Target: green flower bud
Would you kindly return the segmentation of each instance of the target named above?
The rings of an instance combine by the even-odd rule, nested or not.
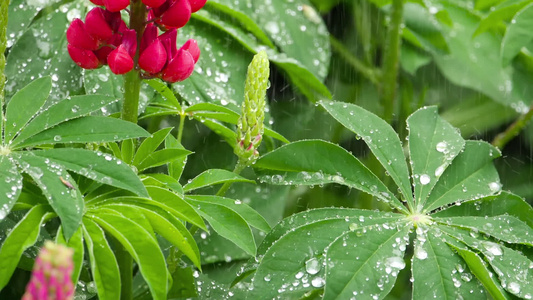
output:
[[[264,129],[264,116],[266,92],[269,82],[269,61],[265,51],[262,51],[255,55],[248,68],[245,86],[245,98],[242,107],[242,114],[238,121],[237,144],[235,148],[235,153],[244,164],[249,165],[255,162],[259,155],[257,150],[261,142]]]

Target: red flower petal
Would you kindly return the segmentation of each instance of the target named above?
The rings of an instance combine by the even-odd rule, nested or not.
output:
[[[163,45],[159,39],[156,39],[153,43],[146,48],[140,55],[138,63],[141,68],[151,74],[155,74],[161,71],[165,65],[167,61],[167,53]]]
[[[160,22],[164,25],[170,28],[180,28],[184,26],[189,20],[191,16],[191,6],[188,0],[176,0],[161,16]]]
[[[106,9],[112,12],[117,12],[121,10],[126,8],[130,4],[130,0],[103,0],[103,1],[105,5]]]
[[[142,0],[143,3],[148,6],[154,8],[161,6],[167,0]]]
[[[195,65],[194,60],[191,54],[187,51],[183,50],[179,50],[177,56],[173,60],[169,62],[168,66],[163,70],[161,78],[168,82],[173,82],[182,81],[188,78],[192,74]]]
[[[74,19],[67,30],[66,34],[68,43],[76,47],[89,50],[95,50],[99,48],[99,43],[96,39],[89,35],[85,28],[85,24],[79,19]]]
[[[197,60],[198,61],[201,52],[198,46],[197,41],[193,39],[189,39],[180,49],[182,49],[188,51],[192,56],[196,64]]]
[[[140,51],[141,53],[158,38],[158,28],[153,23],[149,23],[146,27],[143,34],[141,41]]]
[[[199,10],[206,4],[207,0],[189,0],[191,7],[191,9],[193,13],[198,11]]]
[[[92,36],[104,41],[111,38],[113,35],[113,31],[107,22],[103,13],[104,9],[97,7],[89,11],[86,17],[85,22],[85,30]]]
[[[120,46],[112,51],[107,58],[108,62],[110,68],[113,73],[118,75],[127,73],[133,69],[134,63],[132,58],[122,44]]]
[[[70,44],[67,47],[69,55],[76,64],[85,69],[95,69],[100,66],[100,62],[96,55],[92,51],[84,49],[78,48]]]
[[[97,5],[104,6],[104,1],[102,0],[90,0],[93,4]]]

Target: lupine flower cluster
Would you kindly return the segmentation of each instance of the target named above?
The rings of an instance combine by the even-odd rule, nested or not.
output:
[[[72,300],[74,297],[74,286],[71,278],[73,270],[73,263],[72,258],[73,254],[73,250],[65,246],[56,244],[50,241],[46,241],[37,258],[32,272],[32,276],[26,288],[25,294],[23,295],[22,300]]]
[[[71,23],[67,31],[68,51],[73,61],[81,67],[87,69],[95,69],[108,64],[111,71],[116,74],[124,74],[135,68],[139,68],[144,78],[160,78],[168,82],[182,81],[191,75],[200,55],[200,50],[195,40],[191,39],[178,49],[177,44],[177,30],[182,27],[189,21],[191,14],[202,8],[208,0],[141,0],[148,10],[146,24],[139,45],[136,31],[128,27],[121,17],[120,11],[127,8],[130,3],[130,0],[89,0],[93,3],[103,7],[96,7],[89,11],[84,21],[76,19]],[[137,66],[134,59],[139,46],[139,56]],[[165,32],[159,35],[160,28]]]

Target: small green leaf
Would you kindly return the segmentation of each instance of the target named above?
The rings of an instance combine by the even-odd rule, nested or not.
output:
[[[73,235],[68,242],[65,239],[63,233],[61,225],[57,232],[56,239],[56,243],[64,245],[69,247],[73,249],[74,253],[73,254],[73,261],[74,265],[73,270],[71,277],[73,283],[76,284],[78,281],[81,271],[83,267],[84,257],[84,253],[83,238],[82,227],[79,227],[77,231]]]
[[[444,171],[453,160],[463,149],[465,142],[457,130],[438,115],[437,107],[434,106],[421,108],[406,119],[409,132],[409,148],[413,178],[415,201],[418,210],[423,206],[428,195],[435,185]]]
[[[141,175],[141,179],[145,186],[153,186],[167,188],[172,190],[182,196],[184,192],[182,187],[178,180],[168,175],[160,173],[154,173],[150,174],[145,174]]]
[[[32,151],[32,153],[41,157],[47,158],[63,166],[69,170],[96,181],[109,185],[128,190],[140,196],[149,197],[144,186],[138,177],[128,165],[108,154],[77,148],[56,148],[56,149]]]
[[[168,163],[172,162],[175,160],[191,154],[193,152],[183,149],[162,149],[152,153],[148,155],[136,166],[139,172],[149,168],[156,167]]]
[[[115,98],[98,95],[84,95],[82,96],[75,96],[60,101],[39,114],[27,125],[13,141],[13,146],[15,146],[32,136],[38,133],[54,126],[60,123],[86,115],[108,105],[117,101]]]
[[[145,139],[138,148],[133,159],[132,165],[137,165],[141,163],[145,158],[154,152],[165,139],[170,132],[173,128],[171,127],[169,128],[162,129],[152,134],[152,136]]]
[[[39,187],[46,198],[48,202],[60,218],[64,233],[67,240],[76,232],[81,221],[84,211],[84,203],[81,193],[72,179],[63,166],[49,163],[46,158],[33,155],[31,152],[23,152],[16,161],[23,172],[27,173],[35,182]]]
[[[68,121],[39,133],[29,138],[18,144],[16,148],[20,148],[37,145],[46,144],[69,143],[107,142],[140,137],[147,137],[151,135],[136,124],[126,121],[105,117],[89,116]]]
[[[533,4],[529,4],[516,13],[513,17],[512,21],[508,26],[502,41],[501,48],[502,65],[506,67],[521,50],[524,47],[530,44],[533,39],[533,34],[530,29],[533,25]]]
[[[220,169],[210,169],[203,172],[191,180],[183,188],[185,192],[189,192],[193,190],[213,185],[220,184],[228,182],[242,182],[255,183],[254,181],[245,178],[232,172],[226,170]]]
[[[7,104],[5,119],[5,140],[8,141],[12,140],[15,136],[32,118],[44,104],[50,93],[52,85],[51,78],[48,76],[34,80],[15,94]]]
[[[256,228],[264,232],[268,232],[271,230],[270,226],[262,216],[256,211],[246,204],[243,203],[239,200],[235,200],[227,198],[215,196],[194,195],[192,196],[187,196],[185,200],[191,200],[224,206],[232,210],[238,214],[247,222],[249,226]]]
[[[14,160],[9,156],[2,155],[0,158],[0,178],[3,178],[0,181],[0,195],[3,195],[0,198],[0,221],[6,217],[9,213],[19,197],[22,189],[22,176],[19,172]]]
[[[21,256],[25,250],[36,243],[43,223],[55,216],[48,205],[37,205],[30,209],[24,217],[11,231],[5,239],[0,250],[0,290],[6,286],[16,268]]]
[[[305,185],[318,185],[328,183],[336,183],[352,187],[367,193],[401,211],[407,211],[401,203],[374,174],[355,157],[339,146],[320,140],[306,140],[291,143],[283,146],[263,156],[253,165],[259,174],[260,181],[266,181],[273,184],[290,185],[294,184]]]
[[[232,209],[229,208],[224,205],[214,202],[197,201],[186,197],[187,201],[198,207],[199,212],[209,223],[213,230],[223,237],[231,241],[250,255],[255,256],[256,252],[256,244],[250,227],[244,218]]]
[[[152,295],[155,300],[166,299],[167,289],[167,271],[164,257],[157,242],[151,235],[151,234],[138,224],[124,217],[105,213],[99,213],[101,214],[88,216],[92,219],[107,232],[119,241],[130,254],[137,263],[139,269],[150,289]]]
[[[89,218],[83,218],[83,230],[85,242],[88,250],[92,275],[94,281],[98,292],[99,299],[106,300],[116,300],[120,299],[120,285],[121,287],[120,273],[115,256],[105,236],[104,230]]]
[[[237,136],[235,132],[227,127],[221,124],[217,121],[215,121],[208,119],[193,116],[193,118],[197,119],[198,120],[204,125],[209,128],[215,133],[220,136],[233,148],[234,148],[236,144]]]
[[[180,103],[172,91],[167,85],[167,84],[158,79],[152,79],[150,80],[145,80],[144,82],[146,83],[162,96],[166,100],[167,100],[169,105],[176,109],[180,111],[182,110],[182,108]]]
[[[332,116],[344,126],[351,131],[362,138],[375,156],[401,190],[403,197],[412,206],[412,198],[411,185],[409,181],[409,174],[405,157],[399,137],[389,124],[374,114],[356,105],[338,102],[320,103]]]
[[[485,142],[477,141],[466,141],[464,149],[452,162],[439,178],[425,204],[424,211],[430,211],[454,202],[475,199],[493,195],[501,190],[498,173],[491,161],[501,155],[498,149]]]
[[[167,165],[168,170],[168,174],[176,180],[180,179],[186,164],[187,160],[187,156],[183,156],[185,157],[178,158]],[[167,135],[165,142],[165,149],[185,149],[181,143],[177,139],[171,135]],[[183,191],[182,190],[181,185],[179,190]]]

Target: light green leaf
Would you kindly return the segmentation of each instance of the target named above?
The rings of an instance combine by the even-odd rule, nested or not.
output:
[[[251,229],[246,221],[242,216],[232,209],[224,205],[214,202],[199,201],[189,198],[185,198],[188,202],[198,207],[200,215],[208,221],[213,230],[223,237],[231,241],[250,255],[255,256],[256,252],[256,244]]]
[[[180,102],[178,100],[172,91],[168,86],[167,84],[158,79],[153,79],[149,80],[145,80],[144,82],[148,84],[151,87],[158,93],[167,101],[168,101],[168,104],[177,110],[181,111],[182,109]]]
[[[56,148],[56,149],[32,151],[32,153],[38,156],[49,159],[63,166],[69,170],[96,181],[109,185],[128,190],[140,196],[149,197],[144,186],[138,177],[128,165],[108,154],[77,148]]]
[[[445,299],[456,299],[461,295],[468,295],[468,299],[486,299],[483,289],[476,277],[471,274],[461,258],[453,251],[449,247],[441,238],[437,237],[436,231],[425,228],[419,228],[422,230],[417,230],[417,239],[415,240],[414,253],[412,260],[412,275],[414,279],[413,288],[413,299],[418,300],[434,298]]]
[[[5,119],[5,128],[4,137],[6,141],[11,141],[20,130],[25,126],[44,104],[50,93],[52,85],[51,79],[49,76],[37,79],[18,91],[7,104]]]
[[[524,7],[529,4],[529,0],[508,0],[504,1],[492,9],[491,9],[489,14],[479,22],[479,24],[473,35],[475,37],[486,31],[497,28],[502,26],[504,21],[510,20],[514,15]]]
[[[27,173],[35,182],[39,187],[46,198],[48,202],[60,218],[66,240],[68,240],[77,230],[82,218],[84,211],[84,204],[82,195],[70,175],[68,174],[63,166],[48,162],[45,158],[33,155],[31,152],[23,152],[16,161],[23,173]]]
[[[73,234],[69,241],[67,242],[64,237],[62,227],[60,226],[57,232],[56,238],[55,242],[69,247],[73,250],[73,255],[72,259],[74,264],[71,279],[75,285],[78,281],[79,277],[83,267],[84,257],[84,253],[83,236],[82,227],[79,227],[77,231]]]
[[[171,162],[167,165],[169,175],[176,180],[180,179],[186,164],[188,155],[177,159]],[[171,135],[167,135],[165,142],[165,149],[185,149],[181,143],[175,137]],[[179,189],[183,194],[183,190],[180,185]]]
[[[149,168],[160,166],[164,164],[169,163],[188,155],[193,152],[183,149],[170,149],[165,149],[159,150],[148,155],[136,166],[139,172]]]
[[[414,47],[407,44],[401,44],[401,50],[400,63],[403,69],[411,75],[415,76],[418,69],[430,63],[432,59],[429,55],[425,53],[421,50],[415,49]]]
[[[246,204],[242,203],[242,201],[216,196],[194,195],[186,196],[186,200],[192,200],[196,202],[203,202],[212,204],[217,205],[221,205],[226,207],[232,210],[238,214],[247,222],[249,226],[256,228],[264,232],[268,232],[271,230],[270,226],[262,216],[256,211]]]
[[[493,195],[501,190],[498,173],[491,161],[501,155],[498,149],[487,143],[479,141],[466,141],[464,149],[453,161],[451,165],[444,171],[435,185],[425,204],[424,211],[430,211],[454,202],[475,199]]]
[[[521,51],[522,47],[527,46],[533,39],[533,34],[530,29],[533,25],[533,4],[529,4],[516,13],[508,26],[502,41],[501,48],[502,66],[507,66],[517,54]]]
[[[169,126],[169,128],[162,129],[154,133],[149,137],[144,140],[138,148],[134,156],[132,164],[136,166],[138,165],[151,154],[156,150],[173,128]]]
[[[0,250],[0,290],[4,288],[8,283],[11,276],[15,270],[22,254],[28,248],[36,243],[43,223],[55,216],[48,205],[37,205],[30,209],[23,219],[18,222],[5,239]]]
[[[68,121],[39,133],[25,140],[17,145],[17,148],[21,148],[31,146],[45,144],[71,143],[106,142],[142,137],[147,137],[151,135],[136,124],[126,121],[105,117],[89,116]]]
[[[354,291],[360,294],[382,298],[390,292],[400,271],[405,268],[404,254],[410,230],[410,225],[405,223],[395,224],[384,223],[359,228],[354,231],[349,231],[339,237],[331,243],[325,253],[326,268],[325,273],[325,290],[323,299],[348,299],[354,296]],[[319,277],[314,277],[311,282],[316,287],[315,283]],[[356,251],[346,251],[352,248]]]
[[[362,138],[379,161],[394,181],[399,187],[405,200],[412,206],[412,198],[411,185],[409,181],[409,174],[404,154],[400,140],[396,132],[385,121],[374,114],[358,106],[351,104],[336,102],[330,102],[321,104],[332,116],[344,126]]]
[[[433,106],[420,109],[407,118],[407,125],[409,132],[409,148],[414,189],[415,201],[418,210],[423,206],[428,195],[435,185],[444,171],[453,160],[463,149],[465,142],[457,130],[438,115],[437,107]]]
[[[82,96],[74,96],[70,98],[67,98],[53,105],[37,115],[22,131],[13,141],[13,146],[15,146],[32,136],[38,133],[54,126],[60,123],[83,116],[100,109],[117,101],[115,98],[98,95],[84,95]]]
[[[0,158],[0,178],[2,178],[0,181],[0,195],[3,195],[0,198],[0,221],[6,217],[9,213],[19,197],[22,189],[22,176],[19,172],[14,160],[10,156],[2,155]]]
[[[103,300],[116,300],[120,299],[120,285],[121,287],[120,273],[115,256],[105,236],[104,230],[89,218],[84,218],[83,223],[83,230],[85,242],[87,247],[90,260],[91,271],[98,293],[98,297]]]
[[[241,182],[256,183],[252,180],[250,180],[243,177],[230,171],[225,170],[221,169],[210,169],[203,172],[188,182],[183,188],[185,192],[189,192],[193,190],[213,185],[220,184],[228,182]]]
[[[167,273],[165,259],[156,240],[152,236],[151,234],[138,224],[124,217],[105,213],[106,214],[89,215],[97,224],[119,241],[130,254],[137,263],[139,269],[150,289],[152,296],[155,300],[166,299],[167,289]]]
[[[260,180],[274,184],[289,185],[317,185],[329,183],[336,183],[352,187],[367,193],[401,211],[405,211],[405,207],[400,202],[374,174],[355,157],[339,146],[320,140],[307,140],[292,143],[283,146],[261,157],[254,165],[260,176]]]
[[[411,39],[408,39],[414,44],[425,49],[432,48],[436,51],[442,51],[447,52],[448,48],[445,39],[443,35],[441,26],[434,13],[432,13],[426,8],[420,4],[416,3],[408,2],[404,6],[403,15],[406,29],[403,30],[404,38],[407,38],[406,33],[409,33]]]
[[[290,299],[299,298],[316,287],[310,284],[315,280],[315,285],[322,286],[325,278],[326,285],[330,284],[325,276],[324,267],[328,264],[324,261],[326,250],[331,243],[350,230],[355,230],[377,224],[395,224],[404,216],[396,214],[384,213],[366,210],[331,208],[323,209],[311,210],[290,216],[277,225],[266,237],[258,249],[258,263],[254,260],[248,270],[258,267],[253,280],[253,286],[248,295],[248,299],[271,299],[277,297]],[[352,247],[354,258],[360,250]],[[292,285],[293,281],[300,284]]]
[[[141,179],[145,186],[153,186],[167,188],[172,190],[177,193],[181,196],[183,196],[184,192],[182,187],[178,180],[168,175],[161,173],[154,173],[150,174],[145,174],[141,175]]]

